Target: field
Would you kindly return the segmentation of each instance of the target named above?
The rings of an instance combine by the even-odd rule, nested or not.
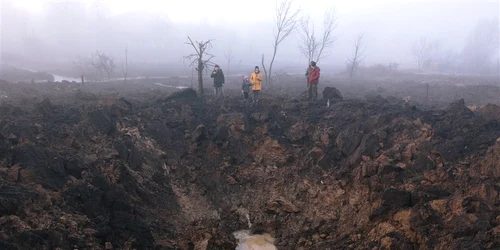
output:
[[[269,233],[276,238],[276,247],[283,249],[500,249],[500,91],[498,77],[426,75],[395,73],[381,76],[374,75],[353,81],[341,76],[324,75],[319,89],[335,87],[343,94],[343,99],[322,100],[311,102],[304,100],[305,81],[302,75],[280,75],[273,86],[265,86],[259,104],[242,102],[239,76],[228,77],[223,101],[214,99],[209,78],[205,80],[206,95],[200,98],[193,89],[176,89],[196,84],[189,78],[145,78],[105,83],[13,83],[1,81],[0,89],[0,249],[235,249],[236,243],[231,233],[243,229]]]

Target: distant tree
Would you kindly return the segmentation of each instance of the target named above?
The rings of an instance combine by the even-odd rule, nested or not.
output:
[[[224,57],[225,56],[227,63],[227,73],[229,76],[230,72],[230,69],[231,63],[233,59],[232,49],[230,47],[226,53],[224,53]]]
[[[114,58],[98,51],[91,56],[91,58],[90,63],[99,74],[101,78],[101,79],[105,79],[110,80],[114,79],[114,71],[116,67],[115,63],[114,62]]]
[[[476,73],[483,73],[488,71],[494,64],[494,55],[498,56],[499,42],[499,32],[500,30],[498,20],[491,19],[493,20],[483,20],[477,23],[475,27],[471,31],[467,39],[464,47],[462,51],[463,65],[465,70]]]
[[[365,59],[365,55],[364,55],[366,48],[364,44],[363,39],[364,36],[361,32],[360,35],[359,33],[354,41],[354,50],[351,56],[348,56],[347,60],[347,64],[350,78],[352,79],[355,71],[359,68],[359,66],[364,59]]]
[[[336,39],[334,32],[337,26],[337,22],[335,9],[330,9],[325,12],[323,23],[323,28],[321,37],[317,37],[315,33],[315,27],[314,23],[311,23],[309,17],[304,17],[301,21],[300,25],[299,34],[301,40],[299,43],[299,49],[302,54],[307,58],[309,62],[315,60],[313,61],[319,62],[321,58],[327,57],[323,53],[325,49],[327,49],[332,46]]]
[[[280,45],[297,27],[299,23],[299,17],[300,10],[292,10],[292,0],[285,0],[276,5],[275,16],[275,27],[274,31],[273,52],[269,65],[269,69],[267,72],[264,55],[263,53],[261,62],[264,72],[265,78],[265,82],[272,86],[272,75],[273,65]]]
[[[193,42],[191,38],[188,35],[188,42],[185,44],[191,45],[195,52],[185,57],[191,61],[190,66],[197,65],[195,69],[198,74],[198,93],[201,97],[204,93],[203,84],[203,72],[206,72],[208,67],[213,64],[211,61],[214,57],[213,55],[207,52],[212,48],[211,40],[198,42],[199,41]]]
[[[91,56],[87,58],[79,58],[75,63],[75,65],[80,72],[85,78],[96,81],[111,80],[115,78],[115,73],[114,73],[116,66],[113,57],[102,52],[96,51],[95,53],[91,54]]]
[[[421,38],[413,43],[412,50],[412,54],[415,58],[419,69],[422,69],[424,62],[429,59],[432,55],[433,51],[437,50],[438,46],[438,42],[436,41],[433,42],[429,40],[429,39],[425,37],[421,37]]]

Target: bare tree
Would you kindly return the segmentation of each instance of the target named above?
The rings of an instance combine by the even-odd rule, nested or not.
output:
[[[224,53],[224,54],[227,61],[227,74],[231,73],[230,72],[230,69],[231,63],[233,59],[232,49],[230,47],[226,53]]]
[[[354,49],[353,53],[347,60],[347,64],[349,72],[350,77],[352,80],[354,72],[356,70],[357,70],[360,64],[364,59],[365,58],[364,54],[366,49],[366,47],[363,43],[363,39],[364,35],[361,33],[362,34],[358,34],[354,42]]]
[[[412,54],[415,58],[417,60],[417,64],[419,69],[422,69],[424,62],[430,58],[432,54],[433,51],[437,49],[438,45],[438,41],[432,42],[427,38],[425,37],[421,37],[421,38],[413,43],[412,50]]]
[[[114,78],[114,71],[116,67],[114,60],[111,56],[105,54],[98,51],[96,51],[96,53],[91,56],[90,61],[90,65],[99,73],[100,79],[105,79],[110,80]]]
[[[262,60],[261,60],[265,76],[265,82],[272,86],[272,70],[273,66],[279,46],[297,27],[299,22],[298,16],[300,12],[299,10],[292,10],[292,0],[284,0],[278,5],[277,3],[275,14],[275,25],[274,33],[273,52],[269,66],[269,70],[268,72],[265,63],[264,53],[262,56]]]
[[[84,76],[88,79],[97,81],[110,80],[114,79],[115,76],[114,71],[116,67],[114,62],[114,58],[102,52],[96,51],[95,53],[91,54],[91,56],[87,58],[79,58],[75,63],[75,65],[80,72],[82,76]]]
[[[336,39],[334,32],[337,26],[337,22],[335,9],[333,8],[325,12],[323,24],[322,36],[318,38],[315,33],[315,27],[314,23],[311,23],[309,17],[304,17],[300,24],[299,34],[301,38],[301,42],[299,44],[299,49],[302,54],[307,58],[309,62],[315,60],[313,61],[319,62],[322,58],[326,57],[323,53],[325,49],[326,49],[332,46]]]
[[[204,93],[203,84],[203,72],[206,72],[208,67],[213,64],[210,60],[215,57],[208,52],[212,47],[211,40],[204,41],[198,42],[199,41],[193,42],[191,38],[188,35],[188,42],[185,43],[192,46],[195,51],[196,52],[185,57],[192,61],[191,62],[190,66],[197,65],[196,70],[198,74],[198,93],[201,97]]]

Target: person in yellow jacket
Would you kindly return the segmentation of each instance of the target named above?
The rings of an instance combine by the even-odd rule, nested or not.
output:
[[[252,84],[253,102],[258,102],[259,96],[259,92],[261,91],[262,87],[262,74],[258,66],[255,66],[255,69],[253,73],[251,74],[250,81]]]

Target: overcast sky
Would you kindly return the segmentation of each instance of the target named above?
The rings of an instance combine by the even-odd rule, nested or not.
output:
[[[364,33],[367,45],[366,56],[366,63],[385,63],[396,61],[408,65],[414,63],[410,53],[411,44],[422,35],[442,42],[446,47],[457,51],[461,49],[470,30],[482,19],[499,19],[500,6],[499,1],[461,0],[347,0],[294,0],[294,5],[302,10],[303,14],[311,16],[318,24],[322,21],[323,14],[326,9],[334,7],[337,13],[338,27],[336,31],[338,39],[332,49],[331,59],[343,64],[351,48],[354,38],[359,33]],[[275,0],[139,0],[101,0],[101,8],[107,10],[108,14],[114,16],[130,12],[146,11],[163,14],[174,24],[190,24],[201,29],[208,24],[229,30],[235,37],[262,36],[271,36],[275,5]],[[35,13],[44,13],[44,3],[50,0],[13,0],[14,5]],[[225,49],[229,46],[216,37],[197,37],[193,29],[187,30],[177,29],[181,38],[190,35],[198,39],[217,39],[216,45]],[[279,52],[296,58],[300,57],[296,40],[289,39],[284,46],[288,50]],[[237,27],[248,27],[253,24],[258,25],[262,32]],[[260,54],[270,50],[256,48],[255,61]],[[97,2],[94,0],[72,0],[82,2]],[[185,41],[178,41],[181,47]]]

